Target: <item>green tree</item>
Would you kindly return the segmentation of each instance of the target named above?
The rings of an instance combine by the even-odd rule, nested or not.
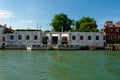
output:
[[[78,21],[76,21],[76,29],[79,29],[80,31],[87,32],[98,32],[99,30],[97,28],[96,20],[94,20],[94,18],[87,17],[83,17]]]
[[[79,30],[80,29],[80,25],[78,20],[77,22],[76,20],[75,25],[76,30]]]
[[[96,31],[96,27],[97,27],[95,22],[84,22],[86,23],[82,23],[80,26],[81,31],[89,32],[93,32]]]
[[[43,32],[52,32],[50,30],[46,30]]]
[[[68,18],[66,14],[62,13],[58,14],[56,14],[52,20],[52,22],[50,24],[51,27],[52,25],[53,29],[52,31],[58,32],[62,32],[69,31],[71,29],[71,25],[73,25],[73,20],[72,20],[69,18]]]

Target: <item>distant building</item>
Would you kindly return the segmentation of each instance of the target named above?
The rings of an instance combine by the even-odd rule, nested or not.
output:
[[[113,23],[112,21],[106,21],[104,24],[103,32],[106,36],[106,42],[108,43],[112,40],[120,40],[120,22],[118,22],[114,24]]]

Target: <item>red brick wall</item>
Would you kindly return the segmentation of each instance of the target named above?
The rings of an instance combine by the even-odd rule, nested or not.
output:
[[[105,28],[106,36],[106,42],[108,42],[110,40],[120,40],[120,27],[107,27]],[[115,30],[118,29],[118,31]],[[111,29],[111,30],[110,31],[110,29]]]

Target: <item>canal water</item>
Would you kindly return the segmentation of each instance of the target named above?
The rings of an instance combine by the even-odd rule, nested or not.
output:
[[[0,50],[0,80],[120,80],[120,52],[118,51],[82,51],[76,50],[78,51],[73,50],[67,51],[36,51],[18,50]]]

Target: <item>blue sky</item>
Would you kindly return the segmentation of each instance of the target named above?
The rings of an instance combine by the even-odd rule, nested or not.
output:
[[[55,14],[63,13],[67,14],[69,18],[76,20],[78,20],[82,17],[85,16],[89,16],[93,18],[97,21],[97,24],[99,29],[103,27],[104,22],[107,20],[112,20],[115,22],[120,21],[120,0],[0,0],[0,24],[7,24],[8,26],[12,26],[13,29],[18,29],[25,28],[23,29],[32,28],[37,28],[37,21],[41,27],[42,30],[51,29],[51,28],[49,25],[51,21]]]

